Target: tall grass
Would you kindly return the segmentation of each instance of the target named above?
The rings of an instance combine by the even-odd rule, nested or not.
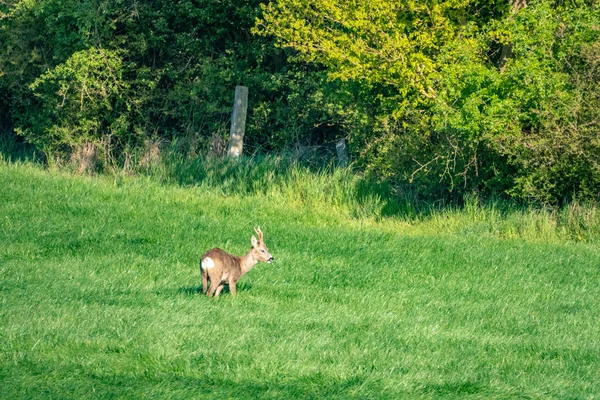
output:
[[[239,159],[217,158],[197,158],[189,160],[170,152],[160,163],[145,171],[150,176],[168,184],[175,184],[183,186],[198,186],[228,196],[257,196],[274,201],[282,201],[295,205],[314,207],[325,206],[337,209],[355,217],[380,217],[383,207],[382,188],[372,185],[368,188],[364,187],[364,180],[350,169],[336,167],[333,163],[316,166],[311,166],[289,156],[259,156]]]
[[[28,144],[22,139],[9,132],[0,130],[0,162],[31,162],[36,163],[40,162],[43,157],[41,155],[34,147]]]
[[[552,243],[568,241],[577,242],[600,243],[600,214],[595,204],[586,204],[572,203],[567,206],[559,208],[525,206],[506,200],[500,200],[484,202],[473,196],[467,198],[463,206],[452,206],[439,209],[434,209],[427,213],[422,213],[409,222],[420,226],[429,232],[441,232],[514,239],[522,239]]]
[[[289,155],[248,157],[237,160],[222,158],[186,158],[172,151],[164,153],[160,162],[139,171],[145,175],[164,184],[188,187],[193,186],[225,196],[257,197],[267,201],[284,203],[292,206],[318,210],[324,208],[338,213],[341,218],[347,217],[368,221],[386,221],[429,233],[468,234],[502,238],[515,238],[556,243],[566,241],[600,242],[600,213],[596,204],[580,204],[575,202],[560,208],[529,206],[505,199],[480,200],[476,195],[468,196],[462,204],[429,203],[418,200],[407,191],[399,190],[383,182],[371,179],[355,171],[351,167],[341,168],[334,163],[310,165]]]
[[[415,233],[456,234],[538,241],[551,243],[568,242],[600,243],[600,212],[597,204],[583,204],[574,202],[562,207],[529,206],[506,199],[493,199],[481,200],[477,195],[467,196],[462,204],[432,203],[418,199],[408,191],[368,177],[350,167],[340,169],[333,160],[328,163],[312,160],[308,163],[290,152],[277,155],[245,157],[237,160],[220,157],[187,156],[172,146],[165,149],[151,162],[140,162],[148,157],[142,152],[134,153],[128,168],[105,166],[103,173],[118,183],[140,176],[167,186],[195,187],[210,193],[243,198],[256,198],[266,202],[284,203],[290,207],[335,213],[340,218],[353,218],[367,223],[381,221]],[[13,141],[2,144],[0,154],[0,163],[28,162],[36,158],[36,153]],[[78,168],[62,162],[62,170],[75,172]]]

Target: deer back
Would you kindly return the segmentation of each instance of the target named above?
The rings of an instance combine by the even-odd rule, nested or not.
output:
[[[219,248],[213,248],[205,253],[201,258],[203,269],[208,269],[206,270],[214,269],[214,272],[223,272],[232,273],[241,271],[241,266],[240,257],[230,254]]]

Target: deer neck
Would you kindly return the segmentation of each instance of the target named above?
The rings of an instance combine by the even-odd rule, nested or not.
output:
[[[252,249],[249,252],[240,258],[240,263],[241,271],[242,275],[246,274],[251,268],[257,264],[258,260],[254,257]]]

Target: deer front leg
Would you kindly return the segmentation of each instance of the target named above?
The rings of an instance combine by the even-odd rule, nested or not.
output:
[[[237,280],[231,279],[229,282],[229,286],[230,292],[232,296],[236,296],[236,286]]]

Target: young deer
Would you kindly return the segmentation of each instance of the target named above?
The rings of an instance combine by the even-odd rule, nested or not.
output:
[[[211,249],[201,256],[200,261],[200,270],[202,278],[203,293],[208,294],[209,297],[213,296],[218,297],[225,284],[228,284],[232,295],[236,295],[236,282],[253,267],[259,261],[270,263],[274,259],[268,250],[264,242],[264,236],[259,227],[254,229],[259,238],[252,236],[251,241],[252,247],[247,254],[241,257],[232,255],[218,248]],[[207,293],[208,282],[210,282],[210,286]]]

